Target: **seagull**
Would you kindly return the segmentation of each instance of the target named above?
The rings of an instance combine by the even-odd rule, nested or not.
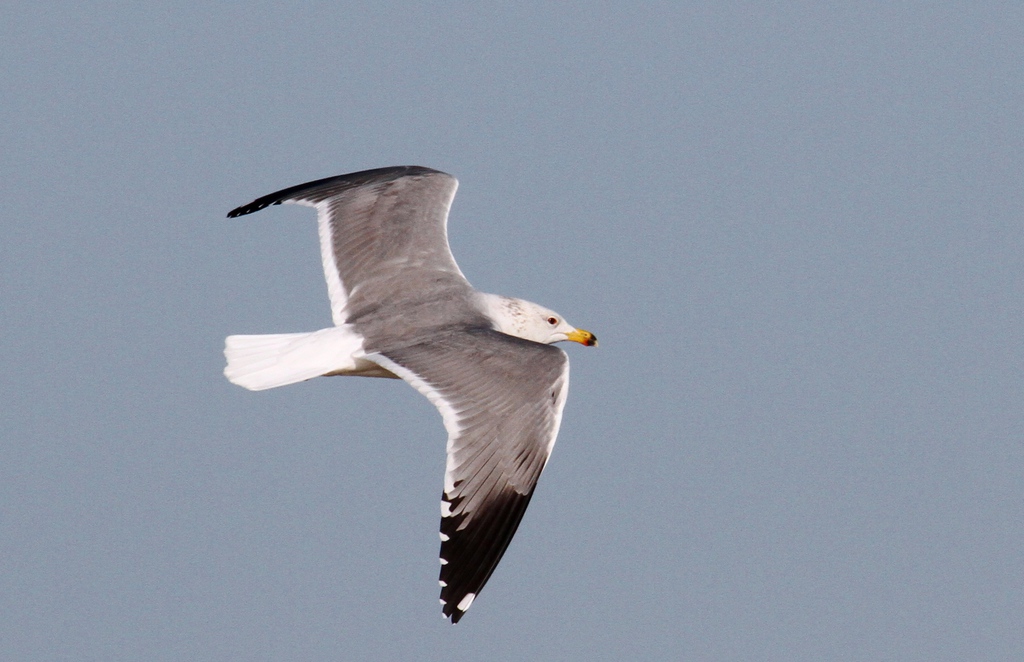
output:
[[[334,326],[310,333],[227,336],[225,377],[235,384],[257,392],[322,376],[400,377],[437,407],[448,435],[440,529],[440,599],[443,616],[455,624],[465,614],[499,563],[521,521],[557,437],[568,390],[569,365],[566,353],[551,344],[565,340],[596,347],[595,334],[570,325],[560,314],[532,302],[475,291],[456,264],[447,241],[447,216],[459,182],[449,174],[421,166],[399,166],[369,170],[317,180],[268,194],[227,214],[231,219],[286,202],[312,207],[317,211],[321,252]]]

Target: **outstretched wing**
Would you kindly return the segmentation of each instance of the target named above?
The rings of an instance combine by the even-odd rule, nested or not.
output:
[[[568,386],[568,358],[562,350],[485,329],[457,331],[425,343],[367,356],[414,386],[440,409],[448,434],[446,471],[441,509],[441,602],[444,615],[457,623],[488,580],[506,550],[522,518],[540,474],[549,457],[558,432]]]
[[[446,226],[449,209],[457,188],[457,180],[448,174],[420,166],[398,166],[365,171],[318,180],[295,186],[270,194],[231,211],[227,217],[235,217],[255,212],[271,205],[291,203],[314,207],[317,211],[323,264],[331,302],[333,322],[338,325],[357,321],[364,314],[378,313],[381,304],[400,291],[407,301],[427,287],[431,296],[447,289],[463,290],[469,286],[453,258],[448,244]]]

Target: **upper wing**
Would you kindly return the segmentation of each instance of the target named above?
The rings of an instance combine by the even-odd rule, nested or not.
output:
[[[457,623],[490,577],[514,535],[555,442],[568,389],[568,358],[562,350],[483,329],[454,333],[423,344],[366,356],[406,380],[439,408],[449,435],[441,521],[441,602],[444,615]]]
[[[231,211],[228,217],[245,215],[275,204],[294,203],[313,207],[317,209],[322,257],[335,325],[357,320],[362,314],[375,312],[391,293],[400,292],[407,297],[414,296],[417,289],[430,286],[432,294],[446,287],[469,287],[450,252],[446,231],[447,215],[457,187],[457,180],[446,173],[418,166],[400,166],[365,171],[318,180],[291,187],[263,197]]]

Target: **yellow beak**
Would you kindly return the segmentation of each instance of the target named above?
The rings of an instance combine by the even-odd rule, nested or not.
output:
[[[588,331],[581,329],[577,329],[567,335],[568,340],[580,343],[586,346],[597,346],[598,343],[595,335]]]

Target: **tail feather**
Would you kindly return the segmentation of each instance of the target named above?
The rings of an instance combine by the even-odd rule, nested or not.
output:
[[[223,373],[232,383],[254,391],[263,390],[300,382],[330,373],[352,370],[362,352],[362,337],[346,326],[323,329],[315,332],[304,333],[252,335],[235,335],[227,337],[224,351],[228,363]]]

